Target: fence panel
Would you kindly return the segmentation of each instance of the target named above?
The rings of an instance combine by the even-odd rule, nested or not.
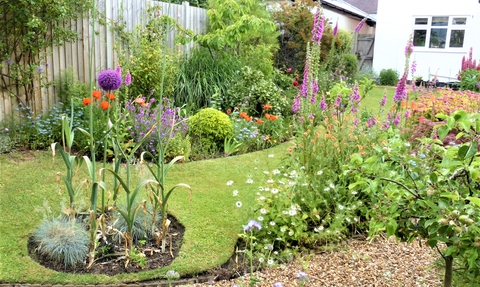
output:
[[[96,7],[105,17],[105,21],[110,24],[106,26],[96,23],[94,33],[90,24],[90,20],[87,16],[70,23],[72,27],[78,34],[77,42],[71,43],[65,43],[60,46],[54,46],[41,53],[44,59],[40,60],[38,64],[41,69],[38,76],[32,83],[35,89],[32,99],[27,104],[24,90],[14,85],[13,81],[9,81],[7,76],[5,85],[9,89],[0,91],[0,122],[9,118],[18,116],[19,103],[23,102],[30,107],[32,112],[37,115],[47,110],[53,105],[58,102],[57,89],[52,83],[61,78],[64,70],[71,68],[81,82],[88,83],[90,78],[90,55],[93,54],[93,74],[96,75],[104,69],[114,69],[117,64],[117,58],[114,50],[115,40],[114,32],[108,26],[122,19],[126,22],[126,31],[133,31],[137,25],[145,25],[147,8],[157,4],[162,7],[161,14],[167,14],[177,20],[180,25],[199,34],[205,30],[207,17],[205,9],[189,6],[188,1],[181,4],[173,4],[156,1],[144,0],[99,0]],[[176,31],[172,31],[167,37],[169,46],[173,48]],[[179,48],[186,54],[193,46],[193,42]],[[4,66],[0,73],[10,75],[10,70],[8,64]],[[95,38],[95,45],[91,51],[91,38],[92,32]],[[6,17],[0,21],[6,21]]]

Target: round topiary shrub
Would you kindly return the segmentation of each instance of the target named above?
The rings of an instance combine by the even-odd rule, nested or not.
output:
[[[79,264],[82,264],[88,253],[90,241],[88,234],[79,222],[72,221],[65,217],[57,218],[44,220],[34,233],[33,235],[33,239],[37,246],[38,253],[66,266],[70,266],[74,267]]]
[[[233,136],[233,124],[227,114],[212,108],[207,108],[201,110],[196,114],[188,119],[188,131],[193,141],[199,141],[205,145],[221,146],[225,139]]]
[[[397,85],[399,77],[399,73],[395,70],[391,69],[384,69],[380,71],[379,78],[380,83],[378,84],[385,86],[393,86]]]

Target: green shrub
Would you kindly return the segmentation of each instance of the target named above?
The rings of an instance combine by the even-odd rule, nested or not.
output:
[[[233,136],[233,124],[229,118],[228,115],[220,111],[211,108],[207,108],[201,110],[196,114],[188,119],[188,124],[189,128],[188,130],[189,134],[195,142],[200,142],[205,145],[221,146],[226,138],[229,138]]]
[[[186,162],[189,158],[191,153],[191,144],[189,135],[185,136],[180,133],[177,133],[174,137],[169,140],[165,155],[166,160],[169,161],[177,156],[184,156]]]
[[[222,104],[224,110],[236,107],[241,111],[245,112],[252,116],[257,116],[261,115],[263,105],[270,104],[273,108],[273,112],[276,114],[281,114],[291,108],[286,99],[281,96],[281,91],[273,81],[274,80],[267,80],[261,71],[255,70],[248,66],[241,69],[241,77],[237,83],[230,89],[228,95]]]
[[[399,75],[398,71],[391,69],[384,69],[380,71],[379,77],[380,83],[378,84],[385,86],[394,86],[398,83]]]
[[[70,221],[65,217],[62,218],[46,219],[42,223],[33,234],[33,240],[38,245],[37,248],[38,252],[43,255],[67,266],[75,266],[83,262],[88,252],[90,243],[88,235],[84,228],[79,223]]]
[[[355,54],[342,54],[342,63],[344,67],[344,74],[347,79],[353,79],[355,74],[358,70],[358,60]]]
[[[480,91],[480,86],[476,84],[480,83],[480,71],[476,69],[466,69],[466,70],[460,72],[460,89],[463,90],[468,90],[478,92]]]

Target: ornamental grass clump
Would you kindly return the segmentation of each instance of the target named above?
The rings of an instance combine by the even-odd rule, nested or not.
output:
[[[60,217],[62,218],[45,219],[33,234],[33,239],[36,244],[39,254],[43,255],[67,267],[75,267],[84,263],[87,253],[88,255],[89,241],[88,234],[82,225],[75,221],[71,221],[66,217]]]

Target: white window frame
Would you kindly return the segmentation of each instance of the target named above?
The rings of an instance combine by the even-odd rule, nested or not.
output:
[[[451,51],[457,52],[467,50],[466,44],[467,30],[469,23],[472,22],[472,17],[468,15],[428,15],[430,16],[422,15],[414,15],[412,21],[412,35],[414,35],[415,30],[426,30],[425,42],[424,46],[414,46],[415,51],[436,51],[440,52]],[[431,32],[432,28],[444,28],[447,30],[446,35],[446,42],[444,46],[434,47],[430,47],[431,36]],[[451,34],[452,30],[465,30],[464,34],[462,47],[450,47]],[[448,22],[447,26],[432,26],[432,19],[437,17],[448,17]],[[466,18],[466,24],[461,24],[453,25],[453,18]],[[427,21],[427,24],[415,24],[416,19],[421,19],[426,17]]]

